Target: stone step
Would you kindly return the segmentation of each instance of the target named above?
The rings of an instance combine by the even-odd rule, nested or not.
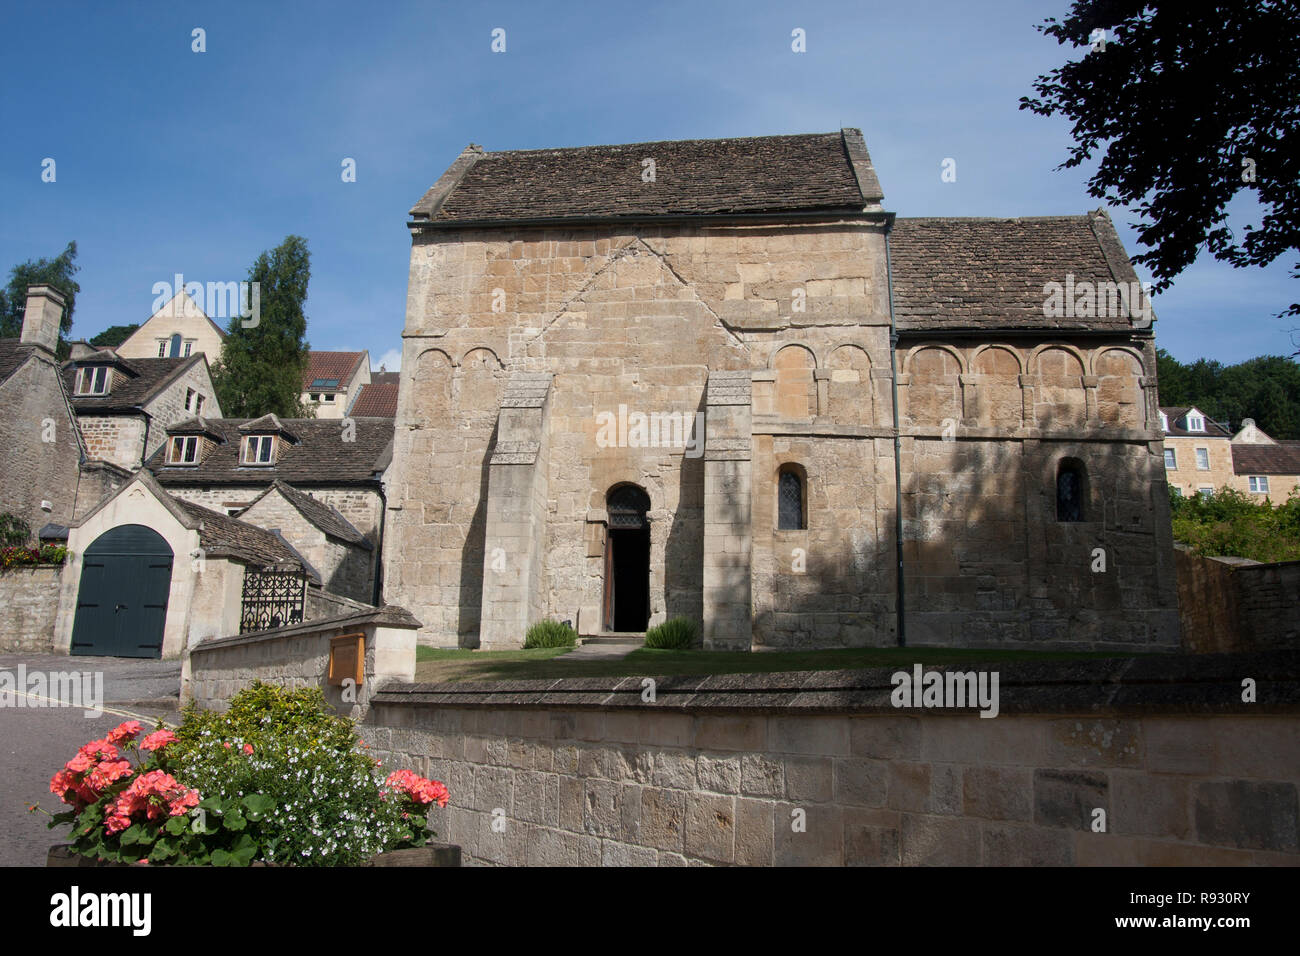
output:
[[[583,638],[581,642],[583,644],[644,645],[645,633],[629,632],[607,632],[590,637]]]

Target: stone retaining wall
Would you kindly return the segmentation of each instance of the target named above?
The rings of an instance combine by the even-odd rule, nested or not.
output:
[[[60,577],[63,565],[37,565],[33,566],[19,566],[0,573],[0,651],[17,652],[54,653],[55,621],[58,609]]]
[[[1195,555],[1181,545],[1175,549],[1183,648],[1195,652],[1225,652],[1300,648],[1300,561],[1261,563],[1238,558],[1208,558]]]
[[[361,718],[377,688],[387,681],[408,681],[414,677],[416,620],[401,608],[382,607],[291,626],[205,641],[191,648],[182,673],[181,701],[193,700],[201,709],[225,710],[231,697],[257,680],[292,687],[321,687],[329,704],[343,714]],[[327,682],[331,638],[357,633],[365,634],[364,677],[360,686],[348,691]]]
[[[462,846],[470,865],[1238,865],[1299,864],[1297,785],[1300,777],[1300,653],[1000,665],[1000,715],[988,720],[970,711],[902,710],[890,706],[890,670],[661,679],[648,703],[641,678],[387,686],[373,698],[362,732],[386,765],[407,766],[447,783],[452,802],[431,817],[440,839]],[[1241,681],[1257,680],[1258,703],[1242,703]]]

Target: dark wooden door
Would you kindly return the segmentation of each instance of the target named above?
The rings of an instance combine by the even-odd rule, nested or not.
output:
[[[158,533],[142,525],[124,525],[107,531],[93,542],[85,552],[79,585],[71,648],[72,655],[159,658],[161,654],[173,560],[172,550]]]

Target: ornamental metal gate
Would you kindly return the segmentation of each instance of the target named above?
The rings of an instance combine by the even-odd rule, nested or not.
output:
[[[303,622],[306,579],[299,571],[267,567],[259,569],[248,568],[244,573],[241,607],[240,633],[269,629]]]

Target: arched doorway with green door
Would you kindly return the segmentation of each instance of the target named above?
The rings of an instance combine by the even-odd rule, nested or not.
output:
[[[112,528],[101,535],[84,551],[70,651],[72,655],[106,656],[136,658],[161,658],[174,554],[166,540],[154,530],[143,525],[129,524]]]

